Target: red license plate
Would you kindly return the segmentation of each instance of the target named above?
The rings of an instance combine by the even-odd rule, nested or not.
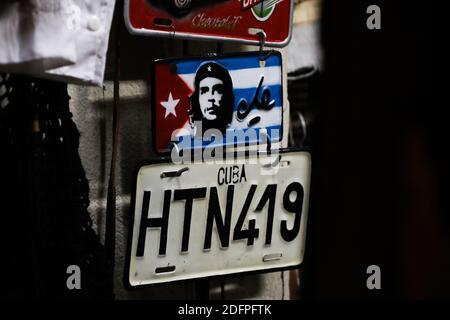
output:
[[[282,47],[286,46],[290,39],[292,25],[293,5],[294,0],[125,0],[125,18],[127,26],[131,33],[137,34],[188,39],[197,39],[219,41],[235,41],[247,44],[259,44],[264,33],[266,46]]]

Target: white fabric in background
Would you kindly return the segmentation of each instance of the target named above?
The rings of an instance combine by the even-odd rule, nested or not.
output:
[[[322,49],[320,39],[320,21],[311,21],[306,23],[301,23],[293,26],[291,43],[286,48],[287,52],[288,72],[292,72],[303,67],[314,67],[322,71],[323,67]]]
[[[0,5],[0,70],[7,72],[18,72],[27,70],[31,73],[41,73],[47,70],[74,63],[76,62],[75,42],[73,41],[74,33],[65,31],[61,26],[65,23],[65,17],[63,13],[63,8],[58,1],[51,1],[55,6],[44,8],[34,1],[21,1],[11,2]]]
[[[8,72],[29,74],[34,76],[72,83],[94,85],[101,86],[103,82],[109,36],[114,8],[115,0],[16,0],[0,4],[0,72]]]

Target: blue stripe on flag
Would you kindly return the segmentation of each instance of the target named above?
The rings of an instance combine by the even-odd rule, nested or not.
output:
[[[223,66],[229,71],[245,69],[254,68],[260,68],[259,56],[253,56],[251,57],[220,58],[208,60],[202,59],[198,59],[180,62],[176,63],[177,67],[177,74],[192,74],[196,73],[200,66],[204,63],[211,62],[215,62]],[[278,55],[271,55],[266,61],[266,67],[281,66],[281,57]]]

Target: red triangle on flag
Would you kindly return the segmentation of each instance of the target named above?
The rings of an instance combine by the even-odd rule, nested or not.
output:
[[[175,66],[168,63],[157,63],[155,67],[155,90],[154,94],[155,98],[155,135],[154,139],[156,146],[157,152],[167,152],[171,142],[172,133],[176,130],[184,127],[189,122],[189,113],[190,105],[189,98],[193,91],[188,86],[175,71]]]

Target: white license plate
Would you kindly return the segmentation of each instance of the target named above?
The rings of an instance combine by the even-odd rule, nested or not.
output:
[[[275,155],[243,158],[227,164],[209,163],[176,164],[162,163],[143,166],[138,172],[127,266],[130,287],[229,274],[287,268],[300,265],[303,260],[309,197],[311,162],[309,152],[295,151]]]

